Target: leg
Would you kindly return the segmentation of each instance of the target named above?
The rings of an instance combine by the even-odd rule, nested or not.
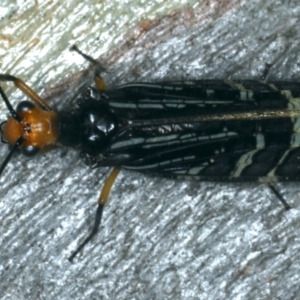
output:
[[[267,77],[271,68],[273,65],[271,64],[266,63],[265,66],[265,68],[261,77],[261,80],[266,80]]]
[[[101,222],[102,214],[104,206],[105,205],[107,201],[113,184],[120,170],[121,169],[115,168],[113,170],[107,179],[101,192],[100,196],[98,200],[98,206],[97,208],[95,220],[93,228],[91,232],[88,236],[78,247],[75,251],[68,259],[71,263],[74,258],[85,246],[97,233]]]
[[[286,201],[283,197],[275,188],[272,184],[268,184],[269,187],[272,191],[277,197],[279,200],[284,206],[286,210],[287,210],[291,209],[291,207]]]
[[[52,111],[52,109],[44,99],[42,98],[31,88],[22,80],[18,78],[8,74],[0,74],[0,81],[12,81],[17,88],[19,89],[27,96],[37,105],[43,109],[45,110]]]
[[[101,76],[101,73],[105,71],[105,68],[96,60],[90,56],[80,51],[76,45],[74,45],[69,49],[76,52],[87,60],[96,67],[95,72],[95,84],[98,89],[102,90],[106,90],[106,86],[105,82]]]

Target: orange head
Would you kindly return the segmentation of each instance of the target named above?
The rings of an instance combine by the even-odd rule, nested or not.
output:
[[[36,106],[32,103],[28,101],[22,101],[17,107],[16,112],[20,120],[13,117],[11,117],[2,125],[2,134],[4,139],[11,145],[13,145],[22,137],[20,148],[25,155],[29,156],[33,155],[46,146],[55,144],[58,136],[58,123],[57,114],[53,111],[44,110]]]

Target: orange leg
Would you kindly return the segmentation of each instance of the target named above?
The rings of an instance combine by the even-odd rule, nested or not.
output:
[[[98,205],[100,205],[104,206],[106,203],[108,199],[110,192],[115,181],[120,171],[120,169],[118,168],[114,168],[107,179],[102,189],[100,196],[98,200]]]
[[[97,75],[96,75],[94,79],[96,87],[100,90],[106,90],[107,88],[106,84],[104,80],[101,76]]]
[[[96,60],[90,56],[80,51],[76,45],[75,45],[71,47],[70,50],[75,51],[80,55],[83,57],[96,67],[95,72],[95,77],[94,79],[96,87],[101,90],[106,90],[107,88],[107,87],[104,80],[101,76],[100,74],[104,71],[105,71],[105,68]]]
[[[115,167],[107,179],[102,189],[100,196],[98,200],[98,205],[96,213],[94,225],[92,230],[88,237],[83,241],[69,258],[68,258],[71,263],[73,259],[97,233],[100,225],[104,206],[106,203],[115,180],[120,171],[120,169],[116,168]]]
[[[40,97],[37,93],[22,80],[18,78],[8,74],[0,74],[0,81],[12,81],[17,88],[19,89],[27,96],[37,105],[43,109],[48,111],[52,111],[52,109],[44,99]]]

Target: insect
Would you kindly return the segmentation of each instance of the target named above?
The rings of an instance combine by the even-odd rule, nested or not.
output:
[[[295,82],[284,82],[209,80],[178,81],[154,83],[143,83],[135,82],[119,86],[115,89],[107,89],[101,77],[96,77],[96,87],[86,87],[77,100],[77,107],[64,111],[55,111],[34,91],[20,79],[7,74],[0,74],[0,81],[11,81],[33,101],[20,101],[15,111],[0,86],[0,93],[11,115],[9,119],[1,124],[2,140],[10,145],[10,151],[0,168],[0,175],[14,153],[19,150],[26,156],[34,156],[42,149],[54,145],[59,145],[76,148],[87,165],[93,167],[110,166],[114,168],[104,185],[99,199],[93,231],[79,246],[69,259],[73,259],[97,232],[101,221],[103,209],[114,181],[118,174],[120,168],[176,179],[192,179],[204,181],[255,181],[267,183],[287,208],[287,204],[271,183],[279,181],[300,181],[300,84]],[[77,52],[94,64],[98,63],[74,47]]]

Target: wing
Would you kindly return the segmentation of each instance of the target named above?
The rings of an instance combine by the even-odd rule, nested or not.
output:
[[[193,117],[205,115],[230,113],[235,112],[250,112],[254,110],[277,109],[299,109],[300,105],[298,98],[300,94],[299,84],[282,82],[268,83],[253,81],[237,81],[205,80],[204,81],[174,82],[155,84],[135,83],[122,86],[106,93],[104,100],[114,114],[120,119],[120,123],[124,124],[103,154],[103,160],[101,165],[117,165],[127,169],[173,178],[186,178],[202,180],[229,181],[247,181],[266,180],[270,182],[281,180],[300,180],[300,153],[299,118],[276,118],[264,120],[250,120],[212,121],[200,122],[193,121]],[[135,126],[135,120],[147,120],[149,125],[145,126]],[[176,123],[176,118],[189,117],[189,123]],[[161,119],[161,124],[151,126],[151,120]]]
[[[107,97],[101,97],[101,101],[105,102],[115,114],[122,118],[129,119],[145,119],[189,116],[211,114],[222,114],[228,112],[249,111],[263,109],[288,108],[289,100],[300,96],[300,84],[293,82],[279,82],[267,83],[253,80],[237,81],[211,80],[198,80],[200,81],[168,82],[164,82],[155,84],[147,83],[133,83],[121,86],[114,90],[109,90],[105,93]]]

